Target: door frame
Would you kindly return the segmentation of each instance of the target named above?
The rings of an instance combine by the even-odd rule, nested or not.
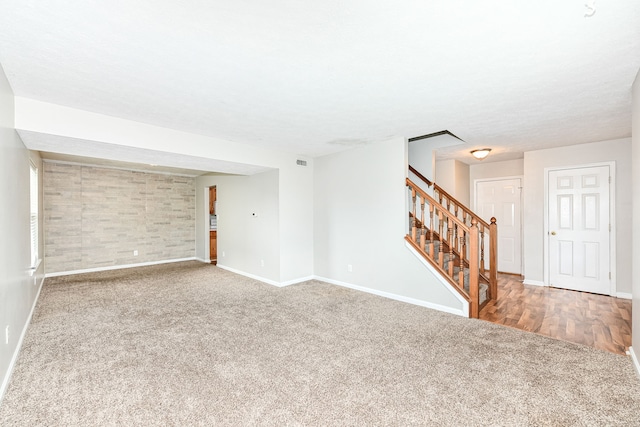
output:
[[[505,176],[489,178],[474,179],[473,188],[474,193],[472,210],[477,213],[478,197],[477,184],[481,182],[499,181],[503,181],[515,179],[520,179],[520,212],[520,253],[521,271],[520,275],[524,276],[525,267],[524,248],[524,235],[523,231],[524,227],[523,195],[524,189],[524,175],[513,175],[511,176]],[[498,222],[498,232],[500,225]]]
[[[543,249],[544,285],[550,287],[550,258],[549,235],[549,174],[553,171],[557,171],[595,167],[608,166],[610,175],[609,192],[609,218],[611,228],[609,234],[609,267],[611,275],[610,280],[609,295],[615,297],[617,293],[616,234],[616,213],[615,209],[616,205],[616,161],[605,161],[607,162],[590,163],[575,165],[548,167],[544,168],[544,211],[543,218],[544,222],[543,229]]]
[[[210,186],[204,186],[204,208],[203,206],[204,214],[204,218],[205,230],[204,237],[205,235],[204,254],[204,260],[209,260],[206,262],[210,262],[210,224],[209,201],[209,190]]]

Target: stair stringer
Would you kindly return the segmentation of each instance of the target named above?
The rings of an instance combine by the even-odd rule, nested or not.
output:
[[[418,252],[409,242],[405,241],[405,245],[414,256],[431,272],[446,288],[462,305],[462,309],[460,312],[456,311],[448,311],[451,313],[459,315],[463,317],[469,317],[469,302],[462,296],[458,290],[453,287],[449,281],[444,278],[440,272],[436,269],[425,259],[423,255]]]

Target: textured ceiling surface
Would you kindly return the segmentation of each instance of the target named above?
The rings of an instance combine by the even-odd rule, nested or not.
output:
[[[523,150],[628,137],[631,132],[631,86],[640,66],[640,0],[610,0],[586,1],[595,7],[595,13],[581,0],[515,2],[510,0],[464,1],[439,0],[261,1],[150,0],[120,1],[21,0],[0,2],[0,59],[15,95],[228,140],[274,148],[313,157],[396,136],[412,137],[448,129],[467,143],[438,151],[439,157],[468,161],[470,149],[486,146],[494,148],[493,160],[521,157]]]

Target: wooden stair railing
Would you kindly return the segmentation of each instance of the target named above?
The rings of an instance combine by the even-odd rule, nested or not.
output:
[[[409,170],[413,173],[429,187],[433,187],[433,197],[440,204],[445,207],[464,223],[468,226],[471,224],[471,220],[475,218],[478,224],[480,244],[480,253],[479,264],[480,274],[486,279],[489,284],[489,299],[497,299],[497,226],[495,217],[492,217],[490,223],[488,223],[477,215],[470,209],[460,202],[439,186],[425,177],[413,167],[409,164]],[[488,258],[488,276],[485,260],[485,249],[487,236],[489,249]]]
[[[470,302],[470,317],[477,317],[476,309],[479,313],[478,290],[470,285],[483,281],[489,284],[487,299],[496,299],[498,294],[497,253],[497,242],[498,232],[495,218],[491,218],[490,225],[440,187],[423,176],[414,168],[409,165],[409,170],[430,187],[433,187],[433,198],[427,194],[407,177],[407,185],[410,189],[413,203],[411,214],[412,220],[411,233],[404,238],[417,249],[439,270],[441,274],[459,290],[464,279],[463,274],[464,267],[469,269],[468,296],[463,286],[461,294]],[[446,272],[443,268],[444,251],[449,251],[449,260],[456,258],[458,278],[453,278],[453,262],[448,262]],[[488,234],[489,247],[488,272],[485,260],[485,239]],[[434,238],[440,241],[440,253],[434,254]],[[428,206],[429,222],[425,223],[424,204]],[[415,200],[420,196],[420,203]],[[416,210],[420,204],[420,212]],[[477,281],[473,276],[479,276]],[[471,232],[473,226],[476,231]]]
[[[473,218],[469,227],[448,210],[407,178],[406,184],[411,194],[411,215],[413,219],[410,232],[405,238],[414,248],[425,257],[469,304],[469,316],[475,318],[479,316],[479,279],[478,258],[479,254],[477,221]],[[468,292],[465,288],[465,264],[468,265]],[[424,218],[426,210],[429,218]],[[418,219],[421,225],[418,228]],[[436,233],[439,238],[436,242]],[[460,254],[456,258],[455,253]]]

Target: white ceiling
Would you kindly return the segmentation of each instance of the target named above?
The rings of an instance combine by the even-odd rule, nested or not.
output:
[[[448,129],[467,143],[437,151],[440,159],[456,158],[472,164],[468,151],[485,145],[495,150],[486,162],[521,157],[524,150],[621,138],[631,135],[631,86],[640,66],[640,0],[586,0],[596,8],[592,17],[583,0],[547,0],[516,2],[511,0],[459,1],[448,0],[304,1],[137,0],[109,2],[95,0],[1,1],[0,6],[0,59],[15,95],[228,140],[274,148],[313,157],[396,136],[412,137]]]

